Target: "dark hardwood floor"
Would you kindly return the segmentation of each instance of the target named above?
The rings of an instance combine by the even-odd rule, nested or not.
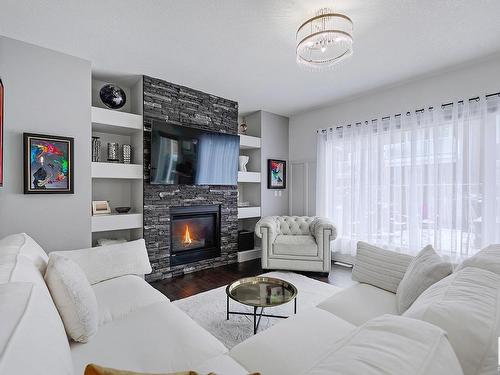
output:
[[[226,285],[240,278],[258,275],[269,271],[263,271],[261,267],[261,260],[257,259],[241,263],[237,263],[211,269],[204,270],[172,278],[151,283],[151,285],[168,297],[172,301],[188,297],[192,295]],[[305,272],[299,272],[300,274],[341,287],[347,287],[355,283],[351,277],[351,270],[352,269],[334,264],[330,273],[327,277],[317,273]]]

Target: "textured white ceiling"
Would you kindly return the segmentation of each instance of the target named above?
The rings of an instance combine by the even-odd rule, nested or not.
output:
[[[500,51],[500,0],[340,0],[336,1],[302,0],[59,0],[0,0],[0,34],[29,42],[91,60],[95,71],[150,75],[239,101],[241,113],[262,109],[281,114],[289,115],[376,88],[483,57]],[[295,29],[306,18],[322,6],[329,6],[350,16],[354,22],[354,56],[331,71],[316,73],[305,71],[295,64]]]

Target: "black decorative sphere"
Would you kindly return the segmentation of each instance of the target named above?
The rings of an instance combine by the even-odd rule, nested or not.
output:
[[[126,102],[126,95],[123,89],[115,85],[111,84],[105,84],[100,90],[100,98],[103,103],[109,108],[114,109],[118,109],[124,106]]]

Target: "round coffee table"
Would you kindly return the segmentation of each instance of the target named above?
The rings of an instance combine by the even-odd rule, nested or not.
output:
[[[240,279],[228,285],[226,289],[227,301],[227,320],[229,320],[229,314],[253,316],[254,330],[254,334],[256,334],[260,323],[261,317],[282,318],[286,318],[289,316],[283,316],[268,314],[264,314],[264,308],[270,307],[274,307],[294,301],[294,314],[296,314],[297,308],[297,288],[292,284],[286,281],[276,278],[261,276]],[[253,313],[230,311],[229,299],[231,299],[245,305],[253,307]],[[260,307],[260,313],[257,311]]]

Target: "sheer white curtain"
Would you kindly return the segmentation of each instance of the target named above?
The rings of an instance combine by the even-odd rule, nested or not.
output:
[[[326,130],[318,132],[316,215],[330,217],[338,227],[338,238],[334,244],[335,251],[354,255],[357,241],[361,240],[402,252],[415,253],[428,244],[432,244],[436,250],[453,258],[468,257],[490,243],[500,242],[500,102],[497,96],[477,101],[466,102],[410,114]]]

